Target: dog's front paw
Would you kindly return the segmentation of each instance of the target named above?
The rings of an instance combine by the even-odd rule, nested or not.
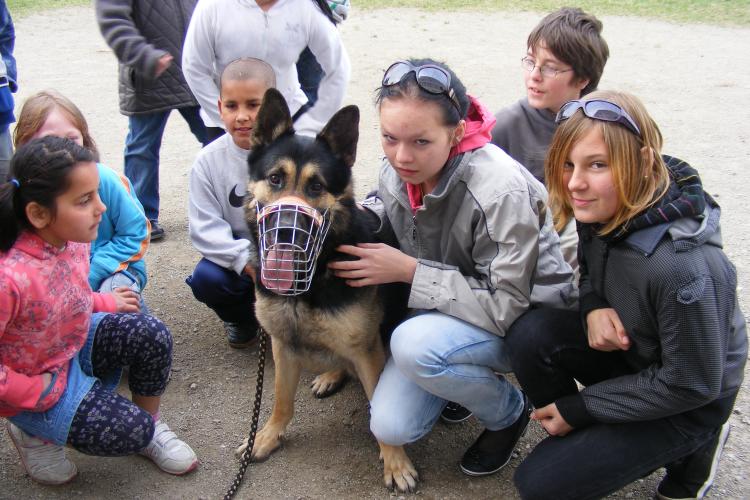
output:
[[[386,487],[390,490],[396,488],[402,492],[415,492],[417,487],[418,479],[418,473],[402,447],[391,446],[380,443],[381,451],[381,455],[384,465],[384,480]]]
[[[271,454],[274,451],[280,447],[282,441],[283,433],[276,431],[265,426],[262,430],[257,433],[254,443],[251,455],[253,461],[258,462],[265,461]],[[249,438],[245,438],[242,444],[235,451],[235,456],[239,459],[242,457],[248,445]]]
[[[310,386],[315,397],[320,398],[324,398],[332,395],[339,391],[345,384],[348,378],[348,373],[344,370],[330,370],[315,377]]]

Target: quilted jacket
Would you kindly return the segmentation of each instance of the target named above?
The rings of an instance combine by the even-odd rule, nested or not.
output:
[[[113,50],[119,61],[119,89],[120,111],[125,115],[149,113],[198,105],[186,82],[181,69],[182,49],[188,25],[197,0],[96,0],[95,5],[98,24],[106,42]],[[173,56],[172,64],[159,78],[155,77],[157,61],[168,52]]]

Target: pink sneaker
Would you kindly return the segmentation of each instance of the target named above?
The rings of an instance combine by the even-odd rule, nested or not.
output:
[[[67,459],[63,447],[49,443],[28,434],[8,421],[7,430],[18,452],[24,467],[29,476],[36,482],[47,485],[61,485],[69,482],[75,478],[78,472],[74,463]]]
[[[166,423],[160,420],[155,423],[155,429],[153,437],[149,445],[139,453],[149,458],[162,470],[168,473],[176,475],[183,475],[193,470],[198,466],[199,462],[195,453],[186,443],[178,438],[174,432],[170,430]]]

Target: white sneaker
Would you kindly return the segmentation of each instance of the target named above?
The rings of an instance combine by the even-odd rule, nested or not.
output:
[[[8,432],[18,452],[25,470],[34,481],[47,485],[61,485],[69,482],[75,478],[78,472],[74,463],[67,459],[63,447],[49,443],[28,434],[8,421],[7,426]]]
[[[196,455],[189,445],[177,438],[176,434],[170,430],[166,423],[160,420],[155,423],[155,429],[153,437],[149,445],[139,453],[149,458],[162,470],[170,474],[179,475],[185,474],[193,470],[198,466],[199,462]]]

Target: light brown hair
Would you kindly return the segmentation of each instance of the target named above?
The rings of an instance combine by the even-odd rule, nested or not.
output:
[[[59,108],[70,120],[73,125],[80,131],[83,141],[83,146],[93,153],[97,162],[99,154],[95,143],[90,134],[88,125],[80,109],[69,99],[54,89],[48,89],[37,92],[26,99],[21,109],[14,132],[14,146],[17,148],[29,142],[46,121],[49,115],[55,108]]]
[[[597,88],[609,55],[608,45],[601,35],[603,24],[594,16],[586,13],[578,8],[565,7],[546,15],[532,31],[527,40],[527,48],[533,52],[538,46],[550,51],[556,58],[572,67],[575,77],[579,80],[589,79],[588,84],[581,90],[581,96],[588,94]]]
[[[648,113],[640,100],[631,94],[613,91],[596,91],[586,96],[582,101],[601,99],[617,104],[631,116],[641,131],[642,139],[620,124],[588,118],[582,111],[576,112],[568,119],[560,123],[554,134],[545,163],[545,177],[549,193],[549,202],[553,212],[556,228],[560,231],[573,216],[568,187],[564,180],[564,169],[572,147],[596,126],[600,128],[606,145],[614,184],[618,195],[619,207],[613,218],[600,229],[599,234],[604,235],[610,233],[656,202],[665,194],[669,184],[669,173],[661,156],[662,136],[657,125]]]

